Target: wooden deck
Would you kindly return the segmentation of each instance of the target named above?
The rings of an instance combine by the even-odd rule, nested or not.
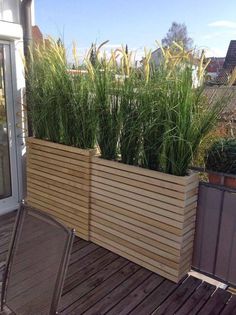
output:
[[[76,238],[74,243],[68,271],[61,300],[60,309],[61,314],[80,315],[78,314],[95,315],[107,314],[112,315],[120,314],[145,315],[151,314],[154,315],[192,315],[196,314],[201,315],[215,315],[219,314],[226,315],[236,315],[236,296],[232,297],[230,293],[221,289],[216,289],[214,286],[193,277],[187,277],[178,284],[176,284],[133,263],[95,244]],[[14,219],[13,215],[0,216],[0,275],[6,258],[9,239],[11,235]]]

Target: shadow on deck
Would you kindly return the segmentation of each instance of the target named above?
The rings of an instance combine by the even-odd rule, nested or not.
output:
[[[212,285],[190,276],[185,278],[178,285],[105,249],[99,246],[76,237],[74,243],[71,257],[60,305],[60,314],[66,314],[77,315],[81,314],[92,315],[96,315],[107,314],[112,315],[121,314],[146,315],[150,314],[163,315],[171,315],[175,314],[182,315],[198,314],[203,315],[213,314],[232,315],[236,315],[236,296],[231,297],[229,292],[219,289]],[[0,217],[0,283],[3,270],[15,217],[15,213],[6,215]]]

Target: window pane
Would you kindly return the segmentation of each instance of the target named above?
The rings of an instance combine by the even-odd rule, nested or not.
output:
[[[4,70],[4,54],[3,45],[0,44],[0,199],[2,199],[11,196],[11,183],[10,168],[9,145],[8,137],[7,120],[7,108],[5,91]]]

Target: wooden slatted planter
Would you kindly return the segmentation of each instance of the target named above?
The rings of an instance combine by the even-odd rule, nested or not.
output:
[[[171,280],[177,282],[190,270],[192,255],[198,187],[198,177],[196,173],[189,176],[180,177],[140,168],[112,161],[105,160],[97,157],[92,157],[91,190],[90,240],[118,254]]]
[[[28,150],[27,155],[27,202],[31,205],[39,209],[46,211],[70,227],[75,229],[78,236],[86,240],[89,240],[89,222],[90,200],[90,169],[91,156],[96,152],[93,150],[84,150],[33,138],[28,138],[27,143]]]
[[[179,281],[189,270],[191,265],[194,233],[198,186],[198,177],[195,173],[183,178],[102,159],[94,156],[95,150],[84,150],[33,138],[29,138],[27,142],[28,146],[27,163],[27,200],[29,204],[42,210],[47,211],[70,227],[75,228],[78,236],[91,241],[112,251],[175,282]]]

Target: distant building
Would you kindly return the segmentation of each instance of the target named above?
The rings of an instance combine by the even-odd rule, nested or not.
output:
[[[33,42],[36,46],[44,44],[47,46],[45,47],[50,47],[50,40],[48,38],[44,38],[44,37],[40,29],[37,25],[33,25],[35,26],[32,26],[32,40]]]
[[[209,59],[211,60],[209,64],[206,69],[206,73],[207,73],[208,80],[213,80],[217,78],[220,72],[223,68],[223,66],[225,61],[225,57],[210,57]]]
[[[161,48],[158,48],[152,52],[151,55],[150,62],[157,66],[159,66],[161,62],[163,59],[163,54]]]
[[[236,40],[231,40],[229,45],[225,60],[223,67],[226,70],[232,72],[233,70],[236,66]]]
[[[34,42],[34,43],[39,44],[43,43],[44,37],[43,39],[43,35],[42,33],[37,25],[33,25],[35,26],[32,26],[32,38]]]
[[[230,42],[223,66],[221,70],[214,83],[218,85],[227,85],[232,79],[232,73],[235,72],[236,66],[236,40],[231,40]],[[233,83],[234,85],[236,84],[234,83]]]
[[[196,87],[200,85],[201,83],[198,78],[198,65],[199,59],[194,56],[193,54],[190,54],[190,60],[192,60],[192,73],[193,85]],[[158,48],[152,52],[151,55],[150,60],[150,64],[151,64],[157,67],[160,65],[164,58],[162,49],[160,48]],[[142,64],[145,62],[145,58],[144,57],[141,61],[141,65]]]

